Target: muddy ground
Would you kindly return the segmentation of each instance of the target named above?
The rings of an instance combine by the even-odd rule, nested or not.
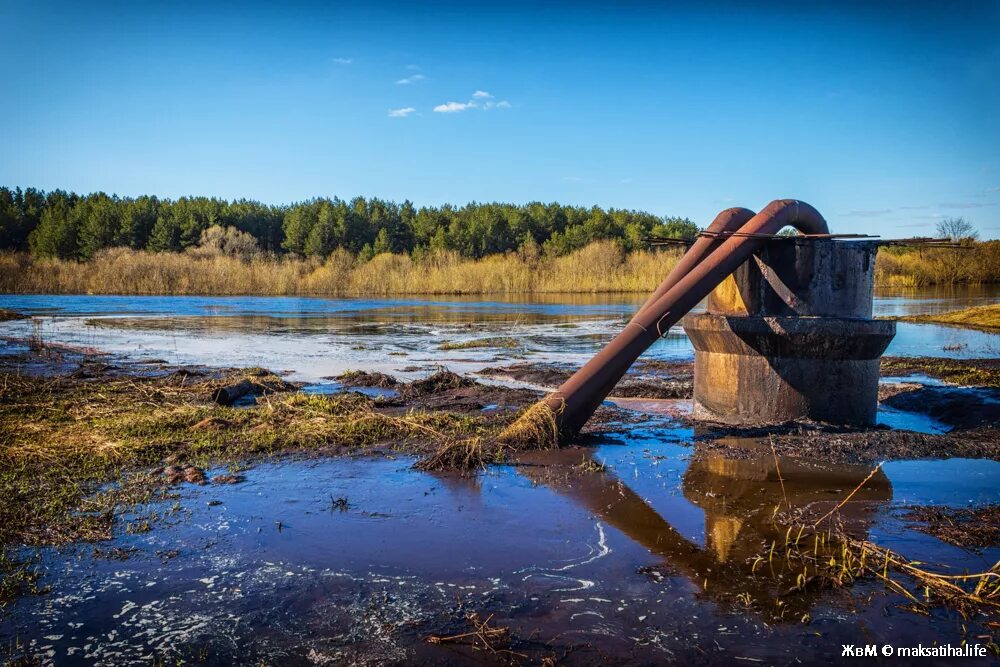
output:
[[[623,485],[604,480],[604,466],[587,455],[593,434],[618,430],[626,435],[635,425],[662,422],[691,434],[684,442],[696,462],[723,450],[729,459],[760,458],[761,453],[869,465],[885,460],[958,457],[1000,460],[1000,420],[993,359],[941,364],[939,360],[886,360],[884,374],[906,380],[907,376],[986,378],[976,387],[930,386],[908,381],[884,384],[880,399],[894,408],[931,415],[952,429],[946,433],[924,433],[886,428],[850,429],[800,422],[754,429],[693,422],[681,408],[650,412],[622,406],[643,406],[642,399],[670,407],[684,404],[691,391],[691,363],[640,362],[614,394],[631,400],[604,404],[579,439],[559,452],[488,449],[500,429],[567,377],[570,369],[540,363],[483,369],[476,378],[438,370],[409,383],[387,374],[358,371],[335,378],[332,387],[302,386],[263,369],[219,369],[172,366],[155,359],[130,361],[74,349],[47,346],[0,357],[0,535],[0,555],[9,547],[107,540],[115,534],[149,532],[168,515],[124,518],[137,503],[178,503],[183,488],[241,488],[244,467],[261,460],[294,457],[333,457],[414,455],[433,460],[443,444],[463,442],[480,454],[473,466],[503,462],[519,467],[532,482],[580,493],[592,488],[596,515],[624,496]],[[995,507],[963,513],[931,507],[914,507],[903,519],[940,539],[972,548],[996,546]],[[12,561],[3,567],[0,601],[38,592],[30,571]],[[435,633],[444,638],[478,626],[462,614]],[[331,512],[350,509],[349,499],[330,497]],[[492,384],[487,380],[516,380],[532,387]],[[732,577],[743,576],[744,560],[735,560]],[[530,636],[518,645],[531,648]]]

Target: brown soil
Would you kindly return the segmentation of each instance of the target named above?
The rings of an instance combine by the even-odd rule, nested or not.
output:
[[[680,398],[690,398],[693,390],[693,364],[689,362],[678,362],[648,361],[640,360],[617,385],[612,393],[612,397],[661,399]],[[556,388],[570,377],[576,368],[558,364],[525,362],[503,367],[487,367],[477,373],[489,377],[500,377],[533,384],[550,389]]]
[[[886,460],[965,458],[981,458],[1000,460],[1000,431],[994,427],[985,427],[944,434],[927,434],[883,428],[849,430],[808,423],[793,423],[788,425],[763,428],[735,428],[702,426],[696,429],[695,447],[700,451],[724,450],[729,458],[752,458],[769,451],[772,441],[777,455],[819,459],[833,462],[874,464]]]
[[[913,527],[919,531],[931,535],[951,544],[964,548],[978,549],[1000,546],[1000,505],[995,504],[976,508],[954,508],[930,506],[916,506],[908,509],[903,518],[919,524]]]

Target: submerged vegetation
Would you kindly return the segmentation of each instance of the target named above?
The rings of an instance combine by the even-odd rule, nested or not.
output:
[[[520,346],[520,342],[516,339],[511,337],[490,337],[457,341],[447,341],[438,347],[442,350],[454,350],[484,348],[515,348]]]

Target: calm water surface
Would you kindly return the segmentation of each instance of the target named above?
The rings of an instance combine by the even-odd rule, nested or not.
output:
[[[407,376],[406,367],[442,364],[461,372],[473,372],[488,364],[529,360],[582,364],[616,334],[642,301],[642,295],[551,295],[529,300],[457,298],[411,299],[341,299],[270,297],[152,297],[0,295],[0,307],[41,317],[41,334],[45,340],[172,362],[230,366],[259,366],[291,372],[296,380],[313,381],[354,368],[379,369]],[[954,327],[900,323],[887,354],[905,356],[995,357],[1000,353],[1000,336]],[[886,316],[943,311],[1000,302],[1000,286],[943,291],[880,292],[875,302],[875,315]],[[693,358],[693,349],[679,325],[645,354],[647,358]],[[444,352],[436,350],[442,342],[501,336],[516,338],[520,344],[514,349],[479,348]],[[33,325],[25,322],[0,323],[0,334],[28,336]]]

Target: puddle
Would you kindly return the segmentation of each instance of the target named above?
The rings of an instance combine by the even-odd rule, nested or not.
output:
[[[602,657],[613,662],[705,661],[710,660],[812,661],[839,654],[840,646],[872,632],[898,642],[954,641],[956,619],[946,612],[927,617],[895,612],[899,598],[868,582],[850,591],[821,589],[788,598],[787,622],[776,622],[767,611],[739,604],[739,596],[772,601],[786,583],[750,573],[753,558],[781,531],[770,520],[777,505],[831,509],[871,471],[865,467],[786,457],[779,459],[781,480],[772,456],[736,461],[716,452],[691,458],[688,429],[641,430],[602,445],[526,455],[516,466],[495,467],[473,478],[415,471],[409,459],[336,459],[263,463],[245,472],[246,482],[230,486],[180,486],[182,511],[156,523],[148,534],[122,535],[100,548],[136,549],[125,561],[96,557],[90,544],[43,552],[49,595],[19,599],[0,623],[0,639],[15,637],[58,664],[148,664],[152,657],[201,658],[212,664],[240,661],[377,664],[458,659],[463,649],[425,644],[427,634],[454,631],[465,611],[473,610],[511,628],[532,657],[566,652],[568,664],[590,664]],[[908,528],[895,517],[894,507],[935,502],[962,506],[1000,502],[1000,464],[988,460],[889,463],[841,510],[846,529],[929,563],[945,555],[954,568],[988,567],[1000,557],[998,548],[973,555]],[[578,472],[588,460],[605,472]]]
[[[946,433],[953,428],[924,413],[902,410],[880,404],[877,415],[877,423],[898,430],[905,430],[929,434]]]

